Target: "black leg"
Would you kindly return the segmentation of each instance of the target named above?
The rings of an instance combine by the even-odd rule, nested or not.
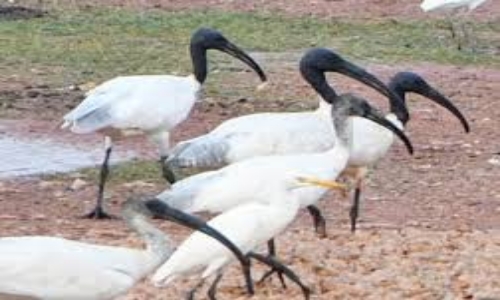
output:
[[[311,216],[312,216],[315,229],[315,231],[321,239],[322,238],[326,238],[327,234],[326,233],[326,221],[321,212],[319,208],[313,205],[309,205],[311,206],[307,206],[307,208]]]
[[[274,269],[276,269],[288,278],[293,282],[297,284],[301,289],[303,293],[305,299],[308,300],[310,297],[311,290],[301,282],[300,278],[290,269],[273,257],[267,256],[252,252],[248,252],[248,256],[257,260],[269,266]]]
[[[198,283],[188,292],[186,296],[186,300],[194,300],[194,297],[197,291],[204,283],[205,279],[203,279]]]
[[[247,292],[250,296],[254,295],[255,292],[254,291],[253,281],[251,275],[251,263],[250,259],[248,259],[245,261],[240,260],[240,262],[242,265],[243,273],[245,278],[245,282],[247,290]]]
[[[175,183],[176,181],[174,172],[172,171],[166,162],[166,161],[168,158],[168,156],[163,156],[160,158],[160,162],[162,171],[162,175],[165,180],[171,184]]]
[[[357,186],[359,187],[356,187],[354,195],[353,204],[350,210],[350,212],[351,232],[353,233],[356,231],[356,227],[357,221],[359,214],[360,201],[361,191],[361,187]]]
[[[208,297],[208,299],[212,300],[216,300],[216,296],[215,298],[217,286],[220,281],[222,278],[223,274],[221,273],[222,274],[218,274],[214,280],[207,293]]]
[[[281,271],[275,268],[272,268],[272,269],[266,272],[258,282],[260,284],[273,274],[276,272],[281,283],[283,288],[286,290],[287,286],[284,279],[283,274]],[[271,257],[276,258],[276,249],[274,239],[272,239],[267,242],[268,247],[268,255]]]
[[[105,149],[105,157],[100,170],[100,176],[98,190],[98,196],[95,208],[87,214],[83,216],[83,218],[100,219],[110,219],[115,217],[110,215],[105,212],[103,206],[104,190],[106,181],[109,174],[109,161],[112,150],[112,146],[111,145]]]

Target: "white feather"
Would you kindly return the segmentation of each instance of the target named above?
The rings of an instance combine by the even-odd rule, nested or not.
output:
[[[320,100],[320,106],[316,111],[293,113],[264,113],[248,115],[231,119],[223,123],[207,134],[190,140],[181,142],[172,148],[168,162],[173,167],[187,167],[214,168],[230,164],[254,157],[261,156],[322,152],[331,148],[335,143],[335,135],[330,115],[331,106],[325,102]],[[394,140],[394,134],[387,129],[366,119],[354,117],[349,122],[352,129],[349,165],[358,166],[372,166],[387,153]],[[388,114],[387,119],[402,130],[402,125],[393,114]]]
[[[462,7],[466,7],[470,10],[473,10],[486,1],[487,0],[424,0],[421,4],[422,10],[428,12],[428,11],[443,10],[450,10]]]
[[[146,221],[144,216],[140,216],[138,211],[134,211],[133,206],[131,211],[128,207],[124,212],[124,216],[129,225],[143,237],[147,245],[147,249],[138,249],[90,244],[56,237],[44,236],[0,237],[0,295],[4,294],[48,300],[105,300],[112,299],[127,292],[133,285],[155,269],[170,256],[173,251],[171,241],[159,230]],[[129,200],[126,205],[133,204]]]
[[[64,116],[65,126],[70,125],[73,132],[78,133],[88,133],[108,127],[123,129],[131,128],[140,129],[146,132],[160,130],[168,131],[184,120],[187,116],[196,100],[200,85],[193,76],[184,77],[165,75],[145,75],[143,76],[136,76],[118,77],[108,81],[88,92],[87,96],[81,104]]]

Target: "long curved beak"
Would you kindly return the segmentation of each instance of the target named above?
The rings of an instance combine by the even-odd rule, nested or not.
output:
[[[384,83],[375,76],[363,69],[345,60],[344,60],[342,65],[336,70],[338,72],[361,82],[371,87],[383,95],[390,99],[391,103],[394,103],[398,110],[402,112],[407,115],[408,111],[403,99],[393,91]]]
[[[250,263],[248,258],[243,254],[239,248],[221,233],[209,225],[203,220],[174,208],[158,199],[153,199],[144,202],[146,206],[154,216],[161,219],[168,220],[187,227],[204,233],[220,242],[232,252],[233,252],[242,265],[244,269],[249,266]],[[248,286],[250,284],[247,280],[247,287],[250,294],[253,294],[253,286]]]
[[[461,123],[466,133],[470,132],[470,128],[468,122],[464,116],[457,107],[455,107],[453,103],[443,95],[432,87],[427,85],[427,86],[421,89],[412,91],[423,96],[431,100],[441,106],[445,108],[455,116]]]
[[[228,41],[224,46],[220,47],[219,50],[224,52],[240,60],[246,64],[250,67],[257,73],[261,80],[263,82],[267,81],[267,77],[263,71],[257,63],[248,55],[241,49]]]
[[[400,138],[404,143],[408,151],[412,156],[414,151],[414,150],[410,140],[409,139],[402,130],[401,130],[389,121],[380,113],[374,109],[369,109],[371,110],[366,111],[364,115],[361,117],[363,117],[372,121],[390,130]]]

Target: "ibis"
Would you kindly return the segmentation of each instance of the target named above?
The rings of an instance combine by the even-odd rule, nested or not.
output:
[[[334,146],[335,138],[331,124],[330,109],[330,101],[320,96],[320,105],[315,111],[287,113],[263,113],[247,115],[231,119],[223,123],[207,134],[178,144],[173,149],[167,162],[171,168],[216,168],[259,156],[323,152]],[[350,212],[351,220],[351,230],[354,231],[359,208],[359,203],[362,181],[368,169],[377,163],[387,153],[394,141],[394,135],[381,126],[360,118],[354,118],[350,121],[352,128],[351,152],[349,162],[350,168],[343,174],[353,176],[356,182],[355,200]],[[399,72],[389,82],[390,93],[384,92],[389,95],[390,113],[385,117],[402,130],[410,118],[405,99],[405,95],[410,92],[419,94],[444,107],[457,117],[468,133],[469,126],[463,114],[446,97],[417,74],[412,72]],[[314,218],[316,227],[320,229],[320,235],[325,236],[324,220],[319,210],[313,205],[307,207]],[[341,73],[355,77],[354,72],[348,72],[349,68],[339,68]],[[167,197],[176,194],[175,190],[165,192]],[[344,60],[337,56],[338,64],[342,64]],[[184,184],[179,189],[189,191]],[[366,81],[367,76],[361,76]]]
[[[39,299],[54,300],[78,299],[83,300],[101,300],[114,299],[130,290],[136,283],[152,272],[170,256],[174,250],[174,245],[171,239],[147,220],[154,214],[167,214],[168,219],[178,223],[198,230],[219,239],[220,233],[207,226],[205,222],[174,210],[157,212],[153,211],[140,200],[134,198],[126,201],[123,206],[122,214],[129,227],[137,233],[146,243],[146,249],[138,249],[114,246],[109,246],[87,243],[50,236],[36,236],[4,237],[0,238],[0,295],[6,295]],[[225,244],[229,240],[222,238],[221,242]]]
[[[331,136],[326,137],[334,140],[334,146],[327,151],[312,153],[261,156],[243,160],[214,171],[208,171],[180,180],[148,202],[152,205],[163,203],[187,213],[195,213],[203,211],[214,213],[224,212],[244,204],[256,202],[265,204],[269,204],[269,194],[275,189],[284,186],[283,181],[289,180],[290,174],[306,174],[315,177],[331,180],[343,171],[345,166],[337,161],[348,160],[349,154],[345,147],[337,147],[345,137],[338,134],[346,135],[344,118],[339,118],[335,112],[330,118]],[[334,108],[336,102],[349,101],[356,96],[349,94],[338,95],[326,81],[325,72],[336,72],[340,69],[348,73],[354,73],[353,77],[362,78],[385,94],[390,94],[389,88],[373,76],[362,69],[340,57],[337,53],[323,48],[314,48],[307,52],[301,60],[301,71],[306,81],[325,99],[333,104]],[[312,207],[323,196],[326,190],[319,187],[310,187],[289,190],[290,198],[297,197],[301,207]],[[371,120],[378,123],[392,131],[402,139],[412,154],[413,148],[410,142],[398,128],[386,119],[372,118]],[[275,252],[274,243],[270,240],[269,247],[271,255]],[[323,226],[320,222],[315,219],[316,228]],[[373,115],[369,114],[362,117],[369,118]],[[317,217],[319,213],[312,215]]]
[[[335,147],[326,154],[297,156],[286,159],[282,156],[268,157],[262,160],[255,159],[237,163],[238,167],[229,166],[204,180],[212,179],[211,183],[220,196],[224,193],[223,188],[236,190],[235,197],[240,193],[239,201],[247,199],[245,202],[228,209],[207,223],[225,236],[250,257],[255,257],[253,251],[260,245],[270,241],[284,230],[295,218],[302,205],[301,194],[310,193],[311,187],[306,187],[302,184],[318,185],[320,190],[327,188],[343,188],[338,184],[333,182],[346,166],[349,155],[349,136],[347,119],[352,116],[359,116],[378,123],[394,131],[404,139],[404,135],[363,99],[348,94],[335,96],[332,114],[335,121],[334,126],[337,138]],[[187,275],[200,274],[201,280],[190,293],[191,297],[208,277],[216,276],[209,290],[209,298],[214,300],[216,287],[222,276],[224,267],[232,261],[233,257],[228,251],[215,242],[196,232],[183,242],[169,259],[153,275],[152,280],[156,286],[168,285],[176,278]],[[305,298],[309,298],[309,290],[300,281],[291,279],[302,288]],[[319,161],[329,164],[328,172],[322,172]],[[329,185],[315,178],[321,174],[321,178],[328,178]],[[260,258],[274,258],[274,253],[270,256],[256,256]],[[287,272],[275,268],[275,270],[288,276]],[[287,160],[292,167],[283,163]],[[316,166],[309,169],[307,164]],[[252,187],[253,193],[247,194]],[[266,161],[270,166],[263,165]],[[225,200],[221,196],[220,201]],[[299,162],[303,165],[301,169]],[[253,162],[255,166],[248,162]]]
[[[177,182],[163,192],[156,196],[156,200],[164,202],[175,208],[188,213],[207,211],[213,213],[219,213],[248,201],[255,201],[255,199],[266,199],[265,194],[261,198],[255,197],[262,185],[271,184],[275,177],[274,174],[295,171],[299,173],[304,173],[323,178],[328,178],[336,168],[334,163],[330,157],[335,151],[336,134],[332,124],[332,118],[330,114],[330,123],[318,136],[318,140],[323,139],[330,145],[329,149],[312,153],[294,153],[286,155],[277,155],[257,156],[236,162],[218,170],[200,173]],[[335,52],[322,48],[314,48],[307,52],[302,59],[300,65],[301,72],[306,81],[329,103],[333,103],[338,95],[327,83],[324,73],[329,71],[345,73],[374,87],[382,93],[389,96],[394,93],[375,77],[364,70],[342,58]],[[324,233],[324,221],[319,210],[314,205],[326,190],[315,188],[310,188],[305,191],[299,193],[303,207],[307,207],[313,216],[316,228]],[[252,172],[260,180],[253,180],[251,184],[244,182],[240,186],[233,182],[232,176],[242,172]],[[312,129],[307,127],[309,123],[304,123],[305,128],[297,133],[296,138],[300,139],[304,136],[317,134]],[[411,144],[402,136],[410,152],[412,152]],[[255,123],[254,127],[258,130],[264,123]],[[267,127],[269,131],[273,131],[274,127]]]
[[[83,101],[75,108],[63,117],[62,128],[69,128],[73,133],[83,134],[95,132],[102,132],[105,136],[105,157],[101,166],[98,193],[95,209],[85,216],[92,218],[106,218],[110,216],[103,210],[103,196],[105,183],[109,173],[108,165],[113,145],[113,140],[122,137],[123,133],[138,132],[144,133],[159,146],[163,176],[171,183],[175,181],[174,175],[163,162],[167,159],[169,150],[169,139],[170,131],[187,118],[189,113],[198,97],[199,91],[207,76],[207,50],[214,49],[224,52],[244,62],[256,72],[262,81],[266,81],[266,76],[260,67],[253,59],[237,46],[224,37],[221,33],[213,29],[201,28],[193,33],[190,44],[190,51],[194,74],[187,76],[157,75],[122,76],[109,80],[89,91]]]

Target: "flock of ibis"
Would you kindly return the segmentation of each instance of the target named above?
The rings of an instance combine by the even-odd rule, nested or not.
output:
[[[143,132],[158,145],[163,177],[170,183],[167,189],[148,199],[133,197],[123,203],[122,218],[145,242],[146,249],[104,246],[48,236],[0,237],[0,294],[39,299],[58,300],[76,299],[89,300],[111,299],[124,294],[145,277],[151,275],[151,283],[157,287],[169,286],[175,279],[189,276],[197,278],[197,282],[185,297],[194,300],[196,291],[211,278],[208,299],[216,299],[217,288],[226,267],[235,261],[240,264],[247,293],[255,294],[250,262],[257,260],[270,267],[261,281],[275,273],[285,286],[285,277],[299,286],[306,300],[310,298],[311,290],[290,267],[283,264],[277,256],[274,238],[285,231],[304,207],[312,215],[316,234],[326,236],[326,222],[317,204],[329,189],[337,189],[344,197],[350,189],[350,184],[336,182],[343,177],[353,182],[353,203],[350,211],[351,231],[355,232],[364,178],[369,170],[386,155],[396,138],[402,141],[409,154],[413,153],[412,143],[403,131],[410,118],[405,98],[407,93],[416,93],[442,106],[456,117],[465,131],[469,133],[469,124],[458,108],[444,95],[419,75],[411,72],[399,72],[386,84],[370,73],[330,49],[314,48],[306,51],[299,62],[299,71],[303,78],[318,95],[319,107],[312,111],[250,114],[227,120],[206,134],[169,146],[170,131],[188,117],[208,74],[207,51],[211,49],[225,52],[249,66],[263,82],[267,81],[266,74],[255,60],[216,30],[202,27],[193,33],[189,47],[192,63],[192,74],[186,77],[165,75],[116,77],[89,91],[82,103],[65,115],[62,127],[81,134],[99,132],[104,135],[105,157],[101,167],[96,206],[86,217],[97,219],[110,217],[103,208],[103,193],[109,170],[108,165],[114,140],[126,136],[122,133],[129,130]],[[385,114],[354,93],[339,93],[326,79],[326,72],[340,73],[371,87],[389,100],[390,112]],[[151,217],[172,221],[195,230],[177,247],[167,235],[150,222]],[[211,170],[178,180],[175,172],[183,168],[202,168]],[[201,212],[217,214],[207,222],[194,215]],[[257,253],[259,246],[267,244],[268,253]]]

